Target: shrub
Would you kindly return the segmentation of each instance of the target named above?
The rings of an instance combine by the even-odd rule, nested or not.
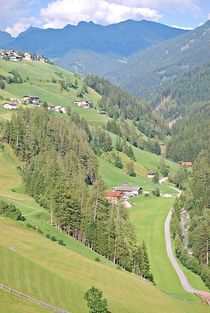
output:
[[[50,239],[53,241],[57,241],[56,237],[55,236],[51,236]]]
[[[63,240],[59,239],[58,242],[59,245],[64,246],[65,246],[65,242],[64,244]]]

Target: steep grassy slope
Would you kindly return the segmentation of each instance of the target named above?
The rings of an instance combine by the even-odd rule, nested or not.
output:
[[[188,303],[177,300],[161,292],[149,283],[141,280],[132,275],[87,259],[80,255],[51,242],[33,231],[30,231],[20,224],[9,220],[0,218],[0,225],[1,229],[0,238],[0,268],[5,270],[0,272],[0,280],[4,283],[33,296],[49,303],[74,312],[88,312],[83,297],[86,290],[93,285],[103,290],[113,313],[121,312],[124,313],[160,313],[158,312],[178,313],[193,312],[191,313],[209,312],[209,308],[198,304]]]
[[[7,98],[16,98],[21,99],[25,94],[40,96],[41,101],[46,101],[55,105],[62,105],[66,107],[70,106],[72,112],[78,112],[80,115],[85,117],[90,124],[94,125],[98,125],[106,123],[108,119],[106,116],[102,115],[95,109],[89,109],[87,110],[81,109],[74,104],[74,101],[77,100],[77,94],[78,90],[83,84],[82,80],[77,76],[56,66],[40,62],[28,62],[24,61],[20,62],[6,61],[0,59],[0,73],[5,76],[8,76],[10,71],[17,70],[20,74],[24,81],[22,84],[6,84],[6,88],[0,91],[0,96]],[[84,99],[89,100],[93,103],[93,106],[97,108],[97,102],[101,97],[92,89],[88,88],[88,93],[84,97]],[[78,89],[70,88],[69,91],[63,90],[61,92],[59,80],[69,81],[73,84],[77,79],[78,85]],[[56,80],[55,84],[52,79]]]

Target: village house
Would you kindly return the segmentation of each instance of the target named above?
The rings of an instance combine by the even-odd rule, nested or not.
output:
[[[132,197],[137,196],[141,193],[142,189],[142,188],[134,186],[135,187],[129,186],[127,182],[126,181],[123,185],[123,186],[118,187],[114,187],[113,190],[113,191],[117,191],[122,193],[123,195],[124,197],[124,195],[128,197]]]
[[[17,105],[13,103],[6,103],[2,106],[6,109],[13,110],[17,109]]]
[[[59,113],[63,113],[66,114],[66,109],[64,107],[60,106],[55,106],[55,107],[54,111]]]
[[[30,53],[26,52],[25,51],[23,59],[27,61],[32,61],[32,57]]]
[[[23,103],[28,104],[33,104],[37,105],[41,102],[40,101],[39,97],[35,96],[33,96],[25,95],[24,97],[23,95],[22,101]]]
[[[181,166],[184,167],[192,167],[193,165],[193,163],[191,162],[181,162]]]
[[[151,171],[149,172],[148,172],[147,176],[149,179],[153,179],[155,177],[155,173]]]
[[[118,191],[107,190],[106,192],[105,190],[105,197],[108,201],[110,203],[116,205],[118,204],[121,197],[122,196],[122,192]]]
[[[89,109],[91,106],[91,102],[86,100],[81,100],[79,101],[75,101],[75,104],[79,107],[85,109]]]
[[[55,106],[52,104],[48,103],[47,106],[48,111],[50,111],[54,112],[55,110]]]

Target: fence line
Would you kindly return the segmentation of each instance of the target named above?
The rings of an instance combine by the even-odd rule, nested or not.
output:
[[[29,301],[39,305],[48,309],[56,313],[71,313],[55,307],[42,301],[36,299],[23,293],[13,289],[9,287],[4,285],[5,284],[0,284],[0,289],[15,296],[17,296],[21,298]]]

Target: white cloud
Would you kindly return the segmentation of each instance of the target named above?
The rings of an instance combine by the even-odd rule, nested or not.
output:
[[[16,37],[22,32],[26,30],[31,26],[41,26],[41,22],[40,22],[33,17],[29,18],[24,18],[19,21],[14,23],[12,26],[6,28],[5,31],[9,33],[14,37]]]
[[[181,26],[173,25],[172,27],[181,29],[186,30],[192,30],[195,28],[191,26]]]
[[[46,22],[44,26],[46,29],[48,27],[57,28],[65,26],[67,24],[77,24],[80,20],[89,21],[93,21],[97,23],[104,24],[116,23],[128,19],[133,19],[137,20],[142,19],[157,20],[161,17],[157,10],[135,4],[136,1],[100,0],[59,0],[55,0],[46,7],[41,9],[41,16]]]
[[[210,20],[210,12],[208,15],[208,20]]]
[[[153,8],[155,9],[168,10],[182,11],[188,9],[193,11],[199,9],[198,2],[198,0],[128,0],[109,0],[107,1],[112,2],[124,4],[129,3],[129,6],[133,7],[137,7],[139,6]]]

